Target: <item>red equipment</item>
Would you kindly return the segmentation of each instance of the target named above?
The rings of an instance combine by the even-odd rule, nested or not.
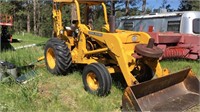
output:
[[[9,15],[0,14],[0,26],[2,26],[1,29],[1,39],[0,37],[2,43],[3,42],[12,42],[12,36],[8,31],[8,27],[12,27],[13,25],[13,17]]]
[[[0,14],[0,25],[3,26],[13,26],[13,20],[12,16],[8,15],[4,15]]]
[[[199,35],[185,34],[169,32],[148,32],[149,35],[155,39],[155,45],[156,45],[161,48],[164,52],[163,56],[162,57],[163,59],[170,58],[183,58],[196,60],[200,58],[200,37]]]

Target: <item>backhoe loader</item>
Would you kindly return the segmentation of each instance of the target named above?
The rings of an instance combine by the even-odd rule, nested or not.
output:
[[[53,74],[62,75],[66,75],[73,63],[74,64],[79,65],[85,65],[82,74],[84,89],[90,93],[100,96],[104,96],[108,95],[111,89],[112,81],[111,75],[117,75],[121,74],[125,79],[127,87],[122,98],[122,110],[125,111],[133,110],[140,111],[166,111],[171,110],[178,111],[187,109],[199,104],[199,81],[192,72],[190,68],[185,69],[173,74],[169,74],[167,69],[162,69],[158,59],[162,56],[163,51],[157,47],[154,46],[154,39],[150,37],[147,33],[121,30],[115,29],[115,17],[111,14],[108,21],[108,17],[106,7],[104,0],[53,0],[53,12],[54,37],[47,41],[44,54],[47,70]],[[89,9],[94,6],[97,6],[103,8],[104,23],[99,30],[93,29],[89,24]],[[70,11],[63,12],[63,7],[68,7],[74,11],[69,22],[72,25],[67,26],[63,20],[65,12],[70,17]],[[84,17],[81,15],[84,14]]]

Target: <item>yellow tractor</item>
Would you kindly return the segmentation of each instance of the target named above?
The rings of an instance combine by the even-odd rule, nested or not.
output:
[[[108,20],[106,6],[104,2],[106,0],[53,0],[53,9],[54,33],[54,37],[49,40],[46,44],[44,53],[45,57],[45,62],[48,70],[53,74],[61,75],[65,74],[69,71],[69,67],[73,64],[85,65],[82,74],[82,78],[85,90],[93,94],[100,96],[108,95],[110,91],[112,83],[111,74],[121,73],[126,81],[127,87],[122,98],[122,110],[126,111],[127,110],[152,111],[171,110],[183,110],[191,107],[199,103],[199,80],[194,76],[189,68],[173,74],[169,74],[167,70],[160,67],[159,59],[162,55],[162,50],[154,46],[154,40],[147,34],[143,32],[138,32],[119,30],[115,30],[115,17],[111,15]],[[100,30],[95,30],[91,27],[88,15],[89,7],[97,6],[101,7],[104,15],[104,23],[102,25]],[[64,14],[67,13],[62,11],[65,6],[72,10],[73,14],[68,11],[68,16],[72,15],[68,27],[63,20]],[[84,13],[84,17],[80,16]]]

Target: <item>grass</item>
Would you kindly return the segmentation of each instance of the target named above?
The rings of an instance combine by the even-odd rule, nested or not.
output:
[[[34,111],[42,111],[40,112],[47,111],[105,111],[120,111],[121,101],[123,90],[118,86],[114,83],[112,86],[111,93],[106,97],[98,97],[90,94],[86,92],[83,88],[81,73],[77,71],[72,72],[65,76],[56,76],[52,75],[47,71],[45,67],[41,67],[34,70],[39,74],[33,80],[25,84],[20,84],[13,82],[15,81],[0,82],[0,92],[1,90],[0,99],[0,111],[27,111],[25,112]],[[34,47],[16,50],[17,51],[8,51],[0,53],[1,60],[6,60],[10,62],[14,63],[18,66],[26,65],[31,62],[35,60],[39,57],[43,55],[43,46],[39,47]],[[191,66],[193,71],[199,76],[199,61],[179,60],[164,60],[166,61],[161,61],[161,65],[165,68],[169,68],[171,72],[177,71],[187,66]],[[25,34],[25,36],[15,35],[13,36],[18,38],[23,39],[24,44],[30,44],[33,39],[33,43],[39,43],[46,42],[47,38],[36,37],[30,34]],[[12,46],[19,46],[19,43],[13,43]]]
[[[15,43],[11,44],[14,46],[12,47],[16,47],[32,44],[41,44],[42,42],[42,44],[47,40],[49,39],[44,37],[43,38],[36,36],[31,35],[33,34],[26,33],[25,34],[21,35],[23,34],[18,34],[13,36],[14,39],[18,39],[22,41],[19,43]]]
[[[161,64],[163,68],[168,68],[171,72],[175,72],[188,67],[192,68],[192,70],[198,77],[199,79],[200,77],[200,70],[199,72],[200,65],[199,60],[196,61],[192,60],[178,59],[175,60],[171,59],[172,60],[167,60],[161,61]]]

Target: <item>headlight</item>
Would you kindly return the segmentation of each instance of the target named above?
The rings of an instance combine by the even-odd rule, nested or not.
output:
[[[134,42],[137,41],[138,38],[135,34],[132,38],[133,43]]]
[[[62,30],[60,30],[60,34],[63,34],[65,32]]]
[[[75,32],[76,33],[78,34],[79,33],[79,29],[76,29]]]

